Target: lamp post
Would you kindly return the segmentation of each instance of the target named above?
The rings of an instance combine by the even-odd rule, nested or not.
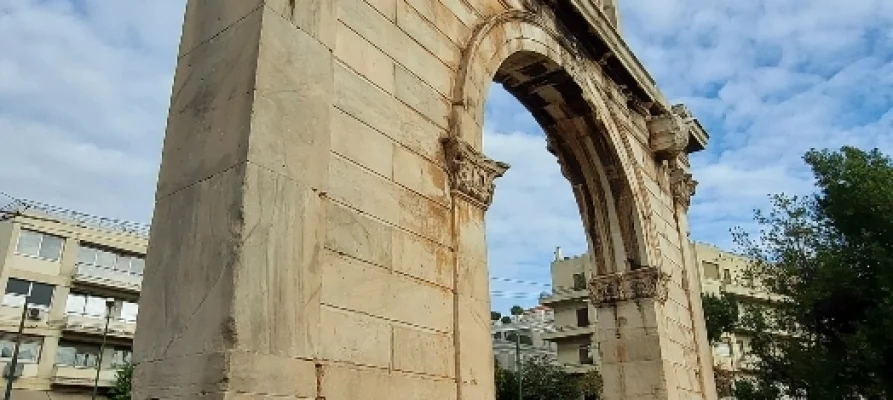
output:
[[[6,386],[4,398],[6,400],[10,400],[13,386],[13,380],[18,363],[18,357],[24,329],[25,321],[28,309],[28,296],[26,296],[24,300],[24,304],[22,308],[22,312],[16,340],[8,374],[6,377]]]
[[[111,298],[107,298],[105,302],[106,306],[106,320],[97,362],[92,394],[91,396],[91,400],[95,400],[98,389],[98,383],[102,366],[104,352],[111,315],[115,304],[115,299]]]
[[[518,399],[523,400],[523,381],[522,362],[520,342],[520,334],[518,330],[515,333],[516,344],[516,364],[517,368],[518,388]]]

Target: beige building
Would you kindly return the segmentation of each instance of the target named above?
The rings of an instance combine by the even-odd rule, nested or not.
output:
[[[524,314],[517,316],[511,316],[512,321],[508,323],[497,321],[492,322],[493,349],[496,362],[503,368],[508,370],[517,371],[517,358],[519,349],[522,363],[534,357],[543,357],[555,361],[557,354],[556,343],[543,339],[554,330],[554,312],[547,307],[539,306],[534,308],[526,310]]]
[[[572,257],[562,256],[560,247],[556,252],[556,257],[551,266],[551,271],[553,291],[550,295],[541,297],[540,303],[554,310],[554,331],[543,335],[543,339],[556,343],[557,361],[570,371],[582,373],[594,368],[598,358],[593,350],[596,327],[596,309],[589,302],[589,292],[587,284],[591,277],[591,259],[584,255]]]
[[[540,303],[554,309],[554,332],[543,335],[543,339],[556,342],[558,362],[577,372],[598,364],[598,352],[591,350],[597,342],[595,335],[596,309],[590,304],[587,283],[591,279],[592,261],[588,254],[569,257],[563,255],[559,247],[551,267],[553,292],[540,298]],[[748,262],[746,258],[723,250],[707,243],[691,243],[701,277],[701,289],[703,293],[717,294],[724,291],[734,296],[742,304],[771,301],[772,296],[762,291],[751,288],[753,283],[746,280],[744,272]],[[723,336],[721,341],[713,346],[714,365],[725,370],[737,372],[747,368],[745,355],[750,341],[745,331]]]
[[[116,368],[130,361],[147,241],[147,226],[105,219],[30,201],[16,201],[0,209],[0,284],[5,290],[0,309],[0,362],[8,372],[26,297],[29,303],[24,322],[24,334],[18,358],[20,367],[14,372],[14,400],[88,398],[92,389],[97,365],[101,361],[99,381],[100,394],[115,383]],[[100,348],[108,314],[107,344],[100,358]],[[6,386],[6,380],[0,377],[0,383]]]

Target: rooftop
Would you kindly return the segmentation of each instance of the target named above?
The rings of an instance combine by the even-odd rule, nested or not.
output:
[[[77,224],[81,226],[147,238],[149,237],[149,226],[141,223],[120,220],[92,215],[27,199],[16,199],[0,208],[0,221],[18,215],[39,215]]]

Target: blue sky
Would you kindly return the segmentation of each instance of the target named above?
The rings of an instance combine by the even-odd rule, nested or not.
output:
[[[692,237],[730,248],[729,228],[737,225],[752,229],[752,209],[765,207],[768,192],[806,193],[812,189],[811,177],[799,158],[809,147],[837,147],[844,144],[893,150],[893,10],[893,3],[888,0],[620,0],[623,35],[671,101],[686,103],[712,135],[709,149],[692,157],[693,169],[700,184],[691,209]],[[145,222],[149,220],[185,0],[0,0],[0,181],[0,191],[105,216]],[[514,283],[493,279],[494,308],[503,311],[516,302],[530,307],[549,281],[548,264],[557,245],[571,255],[585,250],[585,240],[570,190],[551,155],[546,152],[541,132],[523,108],[500,88],[494,87],[488,100],[485,127],[485,149],[489,156],[513,164],[506,176],[499,181],[495,201],[487,217],[491,275],[532,283]]]

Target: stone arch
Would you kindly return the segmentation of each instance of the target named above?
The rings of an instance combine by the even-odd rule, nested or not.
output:
[[[653,251],[651,228],[647,222],[647,200],[638,186],[637,171],[621,132],[615,124],[603,99],[604,92],[587,73],[598,67],[586,62],[573,38],[558,33],[559,26],[546,9],[510,10],[494,16],[474,30],[462,56],[452,92],[452,107],[449,120],[449,136],[463,141],[479,151],[482,147],[483,109],[491,80],[503,83],[530,111],[547,134],[548,150],[556,156],[564,174],[571,182],[593,253],[603,255],[595,260],[597,273],[619,272],[647,265],[658,265],[659,258]],[[523,91],[549,90],[548,99],[537,95],[527,96]]]

